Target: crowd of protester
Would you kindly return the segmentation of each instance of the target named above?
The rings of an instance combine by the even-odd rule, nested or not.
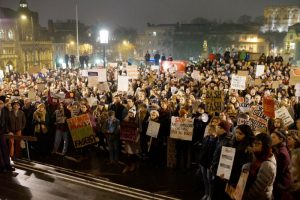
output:
[[[295,88],[289,84],[291,67],[289,63],[283,64],[283,59],[263,56],[256,62],[251,62],[242,58],[234,58],[227,54],[216,58],[210,55],[208,59],[195,64],[190,64],[186,67],[184,75],[180,77],[174,72],[151,70],[150,65],[139,69],[140,77],[129,81],[129,92],[118,92],[115,71],[121,75],[126,74],[126,68],[108,68],[108,82],[109,90],[101,90],[97,87],[88,87],[87,78],[80,76],[80,70],[74,69],[62,69],[54,70],[50,69],[43,73],[33,74],[13,72],[6,72],[1,85],[0,96],[0,163],[1,171],[14,170],[9,161],[21,157],[21,150],[24,146],[23,141],[15,140],[11,137],[7,140],[4,134],[37,137],[38,141],[31,143],[31,149],[42,155],[57,154],[62,156],[76,154],[86,154],[86,147],[79,151],[74,148],[67,123],[67,119],[84,114],[89,114],[93,129],[99,138],[98,147],[104,151],[108,151],[109,164],[119,164],[121,159],[126,165],[121,173],[129,173],[138,170],[139,160],[149,160],[152,165],[159,168],[167,167],[168,157],[168,152],[172,151],[176,156],[176,167],[180,170],[190,170],[194,162],[201,173],[201,178],[204,183],[204,196],[198,198],[203,200],[218,199],[231,199],[230,189],[234,190],[238,183],[241,172],[245,170],[249,170],[249,176],[242,199],[279,199],[299,199],[300,169],[299,140],[300,124],[300,101],[295,95]],[[286,107],[295,122],[291,126],[285,127],[281,118],[270,118],[264,130],[254,130],[251,126],[239,122],[239,118],[249,119],[253,106],[262,106],[262,99],[267,96],[272,97],[276,103],[276,108]],[[175,140],[175,149],[169,149],[171,119],[172,115],[184,118],[194,118],[193,141]],[[232,147],[236,149],[232,172],[229,181],[216,175],[220,157],[222,146]],[[220,112],[207,112],[206,103],[206,95],[208,90],[219,90],[224,92],[224,109]],[[232,74],[237,74],[239,70],[244,70],[249,72],[247,79],[248,84],[246,90],[234,90],[229,87]],[[138,136],[135,142],[125,141],[120,140],[120,129],[128,126],[136,128]],[[157,138],[152,138],[146,135],[147,128],[150,121],[154,121],[161,124]],[[266,65],[265,73],[259,77],[259,86],[255,81],[255,67],[258,63]],[[193,70],[199,71],[200,78],[196,79],[192,78]],[[96,104],[90,104],[88,99],[92,97],[97,99]],[[271,87],[274,81],[280,81],[278,88]],[[243,110],[241,104],[246,104],[250,107],[247,111]],[[29,97],[30,91],[34,91],[36,95],[33,99]],[[298,134],[290,130],[298,130]],[[202,119],[206,115],[208,119]]]

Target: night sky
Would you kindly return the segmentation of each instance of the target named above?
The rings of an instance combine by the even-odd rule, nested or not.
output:
[[[98,22],[107,26],[123,26],[136,28],[140,30],[144,28],[147,22],[156,24],[163,23],[173,23],[180,22],[185,23],[196,17],[203,17],[208,19],[227,20],[235,20],[240,16],[246,14],[254,17],[263,15],[264,6],[269,5],[300,5],[300,0],[78,0],[79,12],[79,20],[89,25],[94,24]],[[60,19],[62,20],[75,18],[75,0],[28,0],[29,7],[31,10],[39,12],[40,21],[41,25],[46,26],[48,19]],[[19,0],[0,0],[0,7],[8,7],[14,9],[18,9]]]

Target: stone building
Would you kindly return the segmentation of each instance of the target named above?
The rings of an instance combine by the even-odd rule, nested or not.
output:
[[[262,27],[262,31],[265,32],[271,31],[272,32],[287,32],[289,27],[297,23],[300,23],[300,5],[297,5],[293,6],[269,6],[264,9],[264,26]]]
[[[300,64],[300,23],[297,23],[290,27],[284,39],[284,52],[290,55],[288,56],[292,58]]]
[[[20,0],[18,11],[13,10],[8,8],[0,8],[0,68],[5,69],[16,70],[22,72],[29,70],[32,66],[47,67],[53,67],[52,44],[47,38],[49,37],[42,30],[39,23],[38,13],[30,11],[28,7],[26,0]]]

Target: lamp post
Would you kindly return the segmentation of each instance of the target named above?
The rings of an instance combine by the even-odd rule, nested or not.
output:
[[[106,65],[106,60],[105,62],[106,58],[105,45],[108,44],[108,40],[109,32],[106,30],[101,30],[100,33],[100,44],[103,44],[103,64],[105,69]]]
[[[34,28],[33,19],[31,15],[30,16],[31,30],[32,34],[31,32],[32,36],[31,34],[31,40],[33,44],[33,63],[35,66],[36,61],[36,57],[35,46],[34,41],[35,43],[35,37]],[[22,14],[21,17],[20,15],[21,20],[26,21],[28,19],[27,15]],[[23,33],[22,36],[23,38]],[[28,65],[27,68],[28,70]],[[27,63],[26,64],[27,66]]]

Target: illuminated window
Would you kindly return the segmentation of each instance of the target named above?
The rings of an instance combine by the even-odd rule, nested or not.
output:
[[[1,28],[0,33],[0,39],[4,39],[4,32]]]
[[[13,38],[14,40],[14,35],[12,30],[9,30],[8,33],[8,38],[12,40]]]
[[[23,3],[19,5],[21,6],[19,7],[23,8],[27,8],[28,5],[24,3]]]
[[[153,36],[157,36],[157,32],[153,32]]]
[[[290,49],[294,50],[295,48],[295,43],[290,43]]]

